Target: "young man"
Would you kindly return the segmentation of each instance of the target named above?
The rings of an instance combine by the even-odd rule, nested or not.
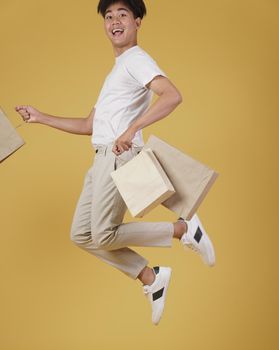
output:
[[[44,124],[67,132],[92,136],[92,143],[96,153],[93,165],[86,174],[83,188],[74,215],[71,232],[71,239],[78,246],[118,269],[133,279],[138,279],[142,282],[144,291],[152,307],[152,322],[158,324],[163,312],[166,295],[171,275],[171,267],[149,267],[147,260],[128,247],[133,246],[146,246],[171,247],[173,238],[180,239],[183,245],[198,252],[207,265],[213,266],[215,262],[214,247],[196,215],[188,222],[180,218],[175,223],[165,222],[140,222],[122,223],[127,208],[112,179],[110,173],[134,157],[143,147],[142,129],[147,126],[169,115],[182,101],[181,94],[149,55],[137,45],[137,35],[143,16],[147,13],[143,0],[128,0],[122,1],[100,0],[97,10],[103,16],[105,32],[111,42],[115,58],[115,63],[104,84],[93,110],[87,118],[65,118],[53,116],[43,113],[30,106],[17,106],[16,109],[26,122]],[[157,100],[150,106],[153,91],[158,96]]]

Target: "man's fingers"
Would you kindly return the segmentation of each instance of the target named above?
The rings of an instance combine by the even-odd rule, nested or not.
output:
[[[117,154],[116,155],[120,154],[120,151],[117,144],[115,144],[112,149],[113,153]]]
[[[25,118],[30,118],[30,116],[27,112],[23,111],[21,112],[19,112],[22,117]]]
[[[117,155],[119,155],[126,151],[127,151],[131,148],[132,144],[132,143],[128,141],[124,142],[119,140],[117,140],[113,147],[112,151]]]
[[[27,107],[29,106],[23,105],[19,105],[15,107],[16,111],[25,110],[27,110]]]
[[[121,145],[117,145],[117,149],[118,153],[119,154],[123,153],[125,151]]]
[[[30,117],[30,113],[27,108],[27,106],[18,106],[17,105],[16,110],[22,117]]]

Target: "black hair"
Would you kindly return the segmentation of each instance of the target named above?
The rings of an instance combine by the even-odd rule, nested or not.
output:
[[[146,7],[143,0],[100,0],[97,9],[97,13],[101,13],[102,16],[105,17],[105,13],[108,7],[115,3],[120,2],[121,2],[127,6],[132,12],[134,16],[134,18],[140,17],[142,19],[145,14],[146,16]]]

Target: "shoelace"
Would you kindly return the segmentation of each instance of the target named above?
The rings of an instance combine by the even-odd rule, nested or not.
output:
[[[182,243],[190,249],[198,253],[200,253],[200,251],[198,247],[197,247],[186,238],[186,236],[185,234],[182,238]]]
[[[195,246],[191,243],[186,243],[186,246],[190,248],[192,250],[198,253],[200,253],[200,250]]]

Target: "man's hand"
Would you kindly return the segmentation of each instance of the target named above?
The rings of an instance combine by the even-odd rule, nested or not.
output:
[[[24,121],[30,123],[39,123],[42,115],[42,113],[31,106],[27,105],[18,105],[20,106],[16,106],[15,109],[21,116]]]
[[[112,151],[117,155],[119,155],[128,150],[130,149],[132,145],[132,141],[135,135],[135,133],[133,130],[129,129],[127,129],[115,142]]]

